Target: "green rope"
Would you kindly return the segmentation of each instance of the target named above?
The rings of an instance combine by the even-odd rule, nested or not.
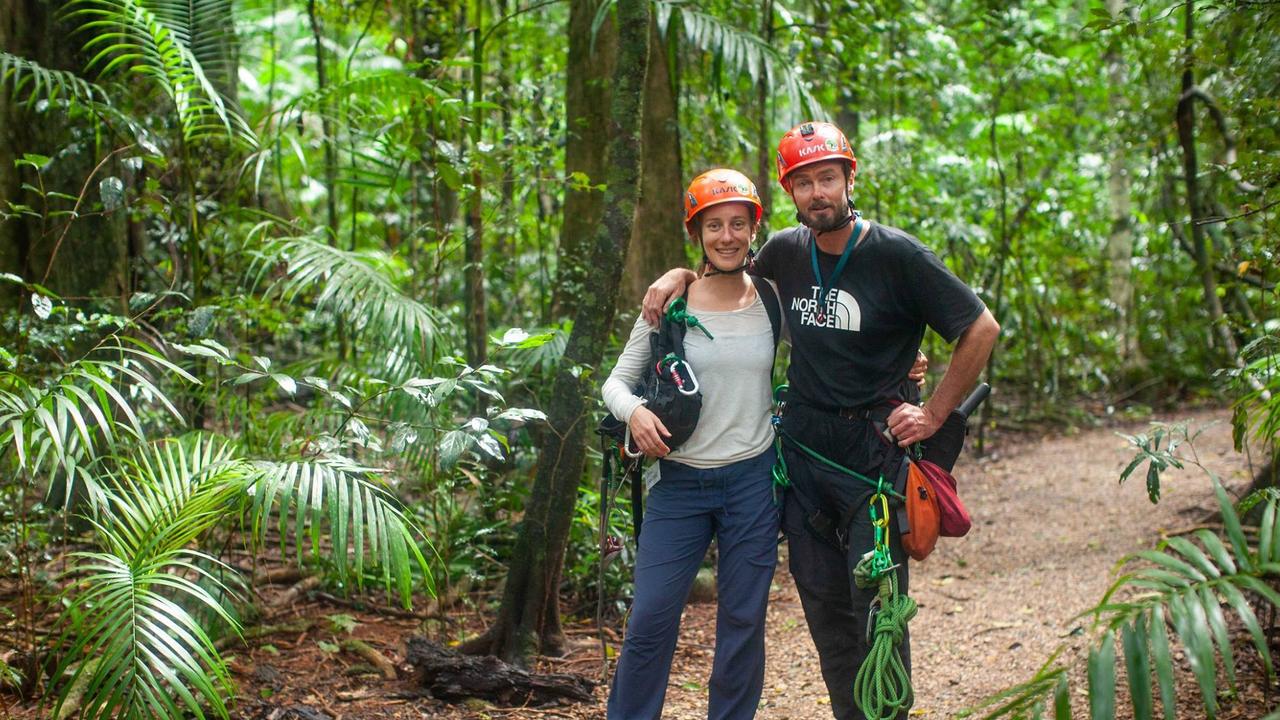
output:
[[[686,300],[682,297],[673,301],[668,308],[666,316],[670,322],[683,324],[689,328],[696,328],[702,331],[710,341],[715,339],[704,325],[694,316],[687,311],[687,305]]]
[[[903,496],[886,485],[883,476],[875,480],[836,463],[798,441],[782,428],[780,415],[775,413],[771,419],[775,434],[776,461],[772,471],[775,492],[790,485],[782,445],[783,439],[818,462],[873,486],[876,491],[869,501],[869,511],[874,531],[874,548],[861,557],[853,571],[854,580],[858,589],[877,588],[877,598],[873,600],[874,622],[868,630],[874,636],[871,649],[856,675],[853,691],[856,704],[869,720],[889,720],[907,712],[914,703],[913,687],[899,652],[909,621],[917,614],[917,603],[908,596],[898,594],[896,571],[888,548],[889,522],[888,494],[905,501]],[[786,385],[779,385],[774,392],[775,402],[779,402]]]
[[[909,674],[904,665],[899,650],[909,621],[917,614],[917,603],[910,597],[898,594],[896,573],[888,572],[875,581],[879,586],[877,601],[879,607],[874,616],[874,639],[870,652],[859,669],[853,687],[855,702],[868,720],[887,720],[906,713],[914,703],[914,695]],[[873,551],[862,557],[859,566],[873,555]],[[855,568],[855,582],[864,587],[859,580]]]
[[[855,702],[869,720],[889,720],[910,709],[915,699],[910,679],[899,651],[909,622],[917,612],[917,603],[906,595],[899,595],[895,569],[888,549],[888,509],[881,479],[876,494],[870,499],[869,510],[874,530],[875,547],[860,558],[853,572],[855,584],[859,589],[877,588],[877,596],[872,602],[874,622],[868,630],[874,636],[869,654],[860,667],[853,686]]]

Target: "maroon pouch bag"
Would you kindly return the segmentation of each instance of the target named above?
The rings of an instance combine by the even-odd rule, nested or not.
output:
[[[915,462],[933,487],[939,510],[939,535],[946,537],[961,537],[967,534],[972,524],[970,515],[958,496],[956,480],[949,472],[927,460],[920,460]]]

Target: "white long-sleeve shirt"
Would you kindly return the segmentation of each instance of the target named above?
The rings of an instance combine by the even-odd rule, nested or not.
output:
[[[771,391],[771,373],[774,351],[772,329],[764,303],[758,296],[752,305],[734,311],[709,311],[691,307],[687,309],[715,336],[712,341],[698,328],[689,328],[684,339],[686,357],[699,382],[703,398],[698,425],[689,440],[665,458],[694,467],[714,468],[754,457],[767,449],[774,439],[770,425]],[[615,417],[627,422],[642,400],[631,393],[649,359],[649,336],[651,329],[642,317],[637,319],[629,339],[612,372],[602,387],[604,402]]]

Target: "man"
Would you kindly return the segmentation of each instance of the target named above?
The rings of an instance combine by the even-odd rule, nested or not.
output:
[[[925,246],[901,230],[862,220],[853,212],[852,193],[858,164],[844,134],[831,123],[804,123],[787,132],[778,146],[778,179],[795,204],[800,225],[774,234],[755,259],[753,271],[777,283],[792,341],[788,402],[782,425],[784,433],[825,458],[871,478],[895,479],[906,446],[929,439],[975,383],[999,334],[999,325],[980,299]],[[853,681],[869,650],[865,632],[874,591],[855,587],[851,569],[875,544],[867,505],[873,489],[786,443],[783,450],[792,488],[786,494],[782,524],[789,543],[789,561],[830,696],[833,713],[838,720],[864,718],[853,699]],[[918,406],[915,385],[904,381],[927,326],[956,346],[946,373],[927,403]],[[652,322],[670,298],[678,296],[692,276],[687,270],[672,270],[652,285],[645,296],[644,313]],[[901,593],[908,593],[906,561],[897,531],[889,542]],[[900,652],[909,669],[909,639],[904,637]]]

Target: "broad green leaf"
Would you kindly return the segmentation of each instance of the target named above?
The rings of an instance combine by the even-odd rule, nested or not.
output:
[[[1173,662],[1163,609],[1158,605],[1152,610],[1149,628],[1151,643],[1151,659],[1158,679],[1164,720],[1176,720],[1176,686],[1174,676]]]
[[[1150,676],[1149,651],[1149,641],[1146,629],[1146,616],[1140,614],[1130,623],[1125,624],[1122,631],[1122,643],[1125,655],[1125,664],[1131,701],[1134,711],[1134,720],[1150,720],[1153,712],[1153,700]]]
[[[1115,716],[1115,653],[1113,636],[1109,631],[1094,648],[1090,649],[1088,665],[1088,680],[1090,704],[1090,719],[1095,720],[1112,720]]]

